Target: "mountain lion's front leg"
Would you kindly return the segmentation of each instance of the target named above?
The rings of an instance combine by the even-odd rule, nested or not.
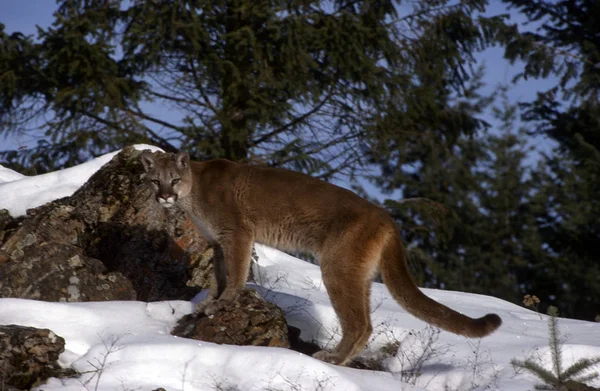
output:
[[[223,252],[222,265],[216,266],[215,271],[219,270],[219,273],[226,273],[225,286],[221,293],[220,289],[218,299],[210,302],[206,307],[204,313],[208,315],[213,314],[225,305],[235,299],[240,291],[244,288],[248,275],[251,259],[253,239],[252,235],[246,230],[240,229],[219,238],[219,243]],[[217,282],[222,281],[222,276],[216,275]]]

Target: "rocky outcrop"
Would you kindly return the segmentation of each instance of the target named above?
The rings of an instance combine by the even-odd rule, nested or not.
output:
[[[10,297],[69,302],[113,300],[133,300],[150,301],[180,299],[190,299],[202,289],[208,286],[212,272],[212,251],[185,214],[176,208],[166,209],[159,206],[143,182],[143,169],[139,159],[140,152],[132,148],[125,148],[92,176],[85,184],[70,197],[60,199],[30,210],[24,218],[13,219],[5,211],[0,213],[0,297]],[[184,318],[174,333],[180,336],[226,344],[289,347],[287,326],[282,311],[274,305],[265,301],[255,291],[244,291],[237,300],[210,317],[191,315]]]
[[[251,289],[246,289],[240,293],[237,299],[224,307],[213,315],[209,316],[202,314],[193,314],[187,315],[181,319],[172,334],[177,336],[222,344],[280,347],[289,347],[288,330],[282,310],[273,304],[266,301],[255,291]]]
[[[57,200],[28,211],[26,218],[14,220],[5,211],[0,213],[0,296],[26,298],[53,301],[74,301],[135,299],[145,301],[176,299],[189,299],[208,284],[212,258],[206,255],[207,243],[182,212],[159,207],[142,181],[143,168],[139,160],[140,151],[128,146],[99,170],[78,190],[70,197]],[[196,266],[202,269],[194,273]]]
[[[57,362],[59,356],[64,350],[65,341],[62,337],[58,336],[48,329],[42,329],[13,325],[0,326],[0,376],[2,389],[27,390],[51,377],[59,377],[71,376],[75,374],[74,370],[61,368]]]
[[[20,223],[23,219],[15,219],[10,216],[9,212],[5,209],[0,209],[0,247],[4,243],[10,234],[18,227]],[[2,261],[2,255],[0,252],[0,264]]]
[[[0,279],[0,296],[5,297],[16,297],[50,301],[64,301],[75,302],[82,301],[135,300],[136,295],[131,282],[120,273],[106,273],[106,267],[99,260],[85,256],[82,250],[74,246],[53,242],[49,242],[35,246],[27,247],[20,262],[8,262],[0,267],[3,275]]]

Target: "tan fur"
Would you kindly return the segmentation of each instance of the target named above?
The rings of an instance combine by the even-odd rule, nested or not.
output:
[[[344,365],[363,349],[372,331],[369,300],[371,279],[380,271],[384,282],[395,299],[413,315],[439,328],[468,337],[482,337],[491,333],[501,325],[501,320],[495,313],[476,319],[461,314],[431,299],[419,290],[409,273],[398,228],[386,211],[366,201],[350,191],[300,173],[287,170],[238,164],[225,160],[194,162],[183,151],[176,155],[144,152],[141,157],[145,167],[147,183],[154,191],[159,202],[166,206],[176,203],[184,209],[203,233],[215,245],[215,283],[207,300],[199,305],[199,311],[213,313],[226,301],[234,300],[238,291],[244,288],[249,268],[252,243],[257,242],[282,249],[309,251],[316,255],[320,262],[324,283],[343,330],[342,340],[332,352],[320,351],[313,356],[331,363]]]

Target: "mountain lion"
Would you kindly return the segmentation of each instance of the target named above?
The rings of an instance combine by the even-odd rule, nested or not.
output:
[[[420,291],[409,274],[400,233],[395,223],[385,210],[368,202],[352,192],[304,174],[283,169],[245,165],[221,159],[202,162],[190,161],[188,153],[182,152],[172,154],[144,151],[140,156],[146,173],[145,180],[159,203],[165,207],[181,206],[201,232],[213,245],[215,251],[214,276],[209,295],[206,300],[199,304],[197,311],[212,314],[225,303],[235,299],[238,291],[244,288],[250,264],[252,244],[256,242],[284,250],[299,250],[312,252],[319,259],[323,281],[341,325],[343,335],[340,342],[333,351],[318,351],[314,357],[333,364],[345,365],[363,349],[372,331],[370,316],[370,284],[376,273],[380,272],[384,282],[397,302],[416,317],[439,328],[468,337],[477,338],[489,335],[502,324],[500,317],[494,313],[475,319],[461,314],[431,299]]]

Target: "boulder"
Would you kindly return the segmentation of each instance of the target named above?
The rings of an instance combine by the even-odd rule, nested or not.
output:
[[[24,247],[22,259],[18,262],[8,262],[0,266],[2,276],[0,276],[0,296],[25,298],[49,301],[77,302],[82,301],[135,300],[136,295],[131,282],[120,273],[106,273],[106,268],[101,261],[84,255],[82,250],[74,246],[53,242],[48,242],[35,246]]]
[[[70,197],[59,199],[28,211],[25,218],[13,219],[5,212],[0,212],[0,296],[54,301],[129,300],[154,301],[176,299],[189,299],[208,285],[212,258],[205,253],[208,244],[181,210],[161,208],[143,183],[143,169],[139,159],[140,152],[128,146],[99,170],[79,189]]]
[[[0,209],[0,248],[10,234],[18,227],[23,218],[20,219],[16,219],[10,216],[8,210],[4,209]],[[7,259],[6,257],[2,258],[2,254],[0,251],[0,263]]]
[[[214,314],[209,316],[197,313],[187,315],[180,319],[172,334],[177,336],[221,344],[244,345],[279,347],[289,348],[288,328],[282,310],[273,304],[264,300],[255,290],[246,289],[241,292],[236,300],[223,307]]]
[[[0,326],[0,377],[2,381],[2,389],[27,390],[41,383],[50,377],[58,377],[73,376],[76,372],[72,369],[65,369],[60,367],[57,362],[59,356],[64,350],[65,341],[62,337],[58,336],[48,329],[42,329],[13,325]]]

